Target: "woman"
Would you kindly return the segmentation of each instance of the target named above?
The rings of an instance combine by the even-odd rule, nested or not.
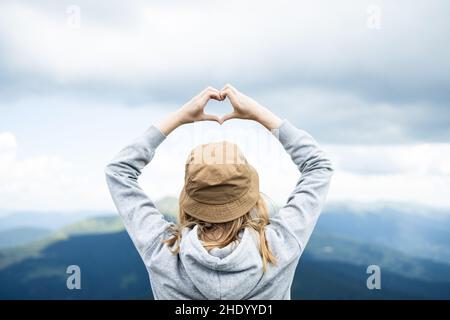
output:
[[[122,150],[106,168],[106,176],[111,195],[129,234],[148,270],[155,299],[290,299],[290,290],[297,264],[313,230],[324,203],[332,174],[332,163],[309,134],[296,128],[286,120],[282,121],[270,111],[228,84],[220,91],[209,87],[157,125],[151,127],[140,137]],[[258,175],[255,169],[247,162],[237,146],[228,142],[213,143],[197,147],[191,153],[186,164],[185,183],[179,199],[179,221],[176,225],[165,220],[152,201],[139,186],[138,179],[142,169],[151,161],[157,148],[172,131],[183,124],[207,120],[222,122],[235,118],[253,120],[258,122],[273,133],[291,157],[301,174],[300,179],[285,205],[277,212],[269,215],[265,200],[260,196]],[[203,113],[209,99],[220,100],[230,99],[234,112],[221,118]]]

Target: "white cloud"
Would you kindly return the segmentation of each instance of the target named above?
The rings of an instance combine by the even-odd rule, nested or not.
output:
[[[441,1],[430,1],[425,5],[419,1],[381,2],[382,24],[379,31],[369,30],[366,25],[368,7],[373,2],[348,0],[337,3],[326,1],[276,1],[264,2],[256,1],[226,1],[152,2],[136,1],[125,5],[117,2],[99,1],[94,7],[89,1],[77,1],[81,11],[81,29],[68,28],[66,7],[32,2],[4,1],[0,8],[0,37],[4,67],[23,75],[29,74],[53,83],[73,85],[88,81],[99,86],[124,86],[133,91],[137,87],[149,90],[176,84],[201,83],[205,78],[209,82],[219,79],[238,79],[241,83],[273,86],[276,81],[320,83],[321,86],[349,86],[366,94],[373,94],[375,85],[383,86],[382,91],[412,96],[421,93],[410,89],[441,88],[448,84],[448,75],[445,71],[450,64],[448,57],[450,48],[444,40],[448,37],[448,21],[445,14],[448,4]]]
[[[388,145],[401,143],[430,141],[447,141],[446,137],[448,128],[447,124],[450,119],[450,114],[446,107],[436,109],[426,103],[406,104],[391,102],[376,102],[363,99],[353,92],[312,87],[304,85],[276,88],[269,90],[256,97],[258,101],[310,132],[320,141],[336,144],[355,144],[359,143],[382,144]],[[432,109],[439,113],[439,117],[434,116]]]
[[[419,204],[439,208],[450,208],[450,162],[450,144],[417,144],[419,145],[359,146],[331,145],[326,148],[333,158],[337,171],[333,179],[330,194],[330,201],[342,201],[368,203],[398,202],[410,205]]]
[[[333,159],[336,169],[329,195],[330,201],[339,201],[355,203],[402,203],[410,205],[416,204],[439,208],[450,208],[450,169],[448,160],[450,156],[450,144],[421,144],[417,145],[367,146],[322,145]],[[240,145],[249,160],[258,170],[261,180],[261,190],[266,193],[276,202],[283,203],[293,189],[300,175],[287,154],[273,137],[266,136],[256,127],[242,126],[238,123],[233,123],[228,128],[220,129],[207,125],[202,132],[199,139],[192,138],[192,130],[185,128],[175,132],[159,149],[150,167],[143,176],[142,183],[152,196],[170,194],[177,196],[183,182],[184,166],[185,157],[188,153],[190,146],[208,141],[225,139],[233,141]],[[233,132],[239,132],[239,136],[233,136]]]
[[[340,170],[354,174],[373,175],[382,175],[411,174],[419,176],[450,176],[450,144],[437,143],[435,144],[397,145],[380,145],[330,146],[329,151],[335,155],[334,161]]]
[[[433,207],[450,208],[450,172],[447,159],[450,155],[450,144],[428,144],[430,145],[394,146],[358,146],[324,145],[334,160],[337,171],[333,179],[329,197],[330,201],[337,201],[367,203],[377,203],[392,202],[424,205]],[[98,161],[99,155],[90,154],[88,161],[73,163],[59,156],[43,155],[17,159],[16,155],[18,147],[14,135],[10,133],[2,133],[0,137],[0,201],[2,210],[53,210],[60,211],[93,210],[114,210],[104,179],[103,170],[106,160]],[[295,167],[278,142],[258,126],[249,126],[236,121],[221,128],[212,123],[204,124],[197,128],[187,127],[178,129],[160,146],[152,163],[145,169],[140,181],[144,189],[154,200],[167,195],[177,196],[183,184],[185,159],[191,148],[200,143],[224,139],[236,142],[259,172],[261,180],[261,190],[270,196],[276,202],[283,203],[294,187],[299,175]],[[96,138],[93,134],[91,143],[101,145],[103,137]],[[107,153],[114,154],[120,148],[111,144]]]
[[[107,193],[104,184],[100,184],[98,179],[93,178],[92,172],[82,172],[73,164],[57,156],[47,155],[20,159],[16,156],[18,147],[15,136],[11,133],[0,133],[0,209],[4,211],[15,210],[29,210],[36,211],[55,210],[59,213],[66,211],[87,210],[96,210],[108,207]]]
[[[8,132],[3,132],[5,133],[0,133],[0,170],[8,170],[8,168],[15,158],[15,154],[17,146],[17,143],[15,137],[12,133]]]
[[[81,29],[68,28],[66,5],[52,1],[4,1],[0,2],[0,88],[1,130],[15,132],[0,134],[0,208],[46,210],[113,209],[104,181],[103,167],[107,160],[135,135],[159,117],[187,100],[205,85],[221,85],[230,82],[316,137],[329,145],[325,147],[333,155],[338,169],[330,194],[330,200],[373,202],[395,201],[448,207],[450,163],[448,94],[450,59],[448,5],[446,1],[375,1],[381,8],[381,30],[375,31],[366,28],[367,6],[374,1],[268,1],[174,1],[166,2],[76,1],[81,10]],[[260,172],[262,189],[280,203],[284,201],[294,186],[298,175],[290,160],[274,142],[260,142],[257,130],[246,131],[249,126],[236,123],[219,129],[215,127],[196,139],[188,129],[178,129],[160,149],[155,160],[142,176],[142,184],[154,199],[168,194],[177,195],[183,180],[183,164],[189,149],[197,143],[225,137],[238,142]],[[423,141],[445,142],[427,144]]]
[[[359,175],[338,171],[334,177],[330,192],[330,201],[370,203],[376,204],[389,203],[403,203],[408,207],[412,207],[415,205],[424,205],[429,207],[450,209],[450,203],[450,176],[410,174],[380,175]]]
[[[447,141],[450,136],[448,103],[450,99],[449,90],[450,46],[447,41],[450,23],[446,15],[448,3],[436,0],[426,2],[401,0],[385,2],[374,1],[380,6],[382,16],[381,29],[377,31],[366,28],[367,10],[372,1],[347,0],[338,2],[323,1],[220,1],[158,2],[136,1],[124,3],[117,1],[76,1],[82,13],[80,29],[69,28],[65,4],[51,1],[7,1],[0,2],[0,99],[6,101],[56,96],[65,94],[68,101],[84,105],[83,98],[114,104],[141,105],[158,101],[180,104],[207,85],[221,86],[229,82],[277,110],[281,110],[295,123],[315,133],[320,140],[330,143],[401,143],[407,141]]]

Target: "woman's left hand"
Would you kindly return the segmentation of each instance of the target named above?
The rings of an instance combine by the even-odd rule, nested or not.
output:
[[[209,100],[212,99],[222,101],[226,98],[216,88],[208,87],[194,97],[184,105],[177,111],[161,122],[157,126],[166,136],[179,126],[197,121],[215,121],[219,123],[222,122],[218,116],[204,113],[204,110]]]
[[[207,104],[210,99],[221,101],[225,99],[225,96],[222,97],[221,93],[216,89],[212,87],[208,87],[201,92],[201,93],[194,97],[177,111],[180,123],[183,124],[191,123],[197,121],[215,121],[220,123],[220,119],[218,116],[204,113],[204,110]]]

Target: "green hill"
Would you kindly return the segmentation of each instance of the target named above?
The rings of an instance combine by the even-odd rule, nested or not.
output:
[[[46,237],[37,240],[27,245],[10,248],[6,248],[0,251],[0,268],[4,268],[11,264],[19,262],[27,258],[39,256],[42,250],[54,243],[76,235],[99,234],[117,232],[124,229],[123,225],[119,217],[115,216],[103,216],[105,217],[90,218],[72,224],[51,233]]]
[[[66,228],[44,242],[16,249],[16,254],[22,258],[6,262],[9,258],[0,250],[0,284],[0,299],[129,299],[133,298],[146,299],[152,297],[148,276],[144,266],[125,231],[118,231],[117,218],[101,218],[82,222]],[[449,266],[403,255],[393,250],[326,235],[315,234],[301,259],[292,288],[292,299],[370,299],[374,298],[391,299],[430,298],[446,299],[450,298]],[[379,264],[382,269],[382,291],[371,291],[366,288],[366,268],[368,264]],[[71,290],[66,289],[66,267],[73,264],[79,265],[82,271],[82,290]],[[95,231],[97,227],[103,230]]]
[[[415,231],[407,239],[421,234],[421,241],[439,248],[448,243],[446,230],[447,220],[440,220],[440,226],[425,216],[402,216],[385,210],[379,214],[357,215],[340,207],[337,214],[324,214],[319,221],[318,225],[300,261],[292,287],[292,299],[450,299],[450,265],[428,257],[412,256],[408,250],[398,250],[397,241],[405,241],[405,235],[398,239],[399,227]],[[147,299],[152,297],[148,276],[144,266],[117,215],[85,219],[61,228],[44,238],[22,246],[0,250],[0,299]],[[66,289],[66,267],[73,264],[80,266],[82,273],[82,290],[71,290]],[[382,290],[368,290],[366,286],[366,267],[373,264],[380,266],[382,274]],[[178,208],[176,199],[167,197],[157,202],[158,209],[165,214],[166,218],[173,221],[176,217]],[[432,257],[440,257],[437,250]]]
[[[35,227],[19,227],[0,231],[0,249],[5,248],[23,245],[43,238],[52,232],[48,229]]]

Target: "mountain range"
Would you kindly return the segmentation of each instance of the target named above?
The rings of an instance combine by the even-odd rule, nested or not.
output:
[[[300,261],[292,287],[292,299],[450,299],[450,267],[446,255],[447,233],[445,229],[446,217],[420,215],[391,208],[385,208],[364,213],[341,206],[330,206],[320,219],[316,229]],[[85,219],[43,234],[40,239],[33,239],[30,243],[0,249],[0,299],[152,299],[152,293],[147,273],[140,258],[117,216],[111,215]],[[67,275],[66,270],[69,265],[77,265],[81,267],[82,290],[68,290],[66,286]],[[413,250],[418,244],[402,245],[394,241],[406,241],[407,235],[398,233],[405,225],[416,230],[409,237],[418,237],[424,241],[418,243],[422,249],[435,248],[435,252],[424,254]],[[365,284],[368,277],[366,270],[369,265],[378,265],[381,270],[381,290],[369,290]],[[167,198],[157,206],[172,220],[176,210],[175,200]],[[434,225],[435,218],[440,220],[439,225]]]

